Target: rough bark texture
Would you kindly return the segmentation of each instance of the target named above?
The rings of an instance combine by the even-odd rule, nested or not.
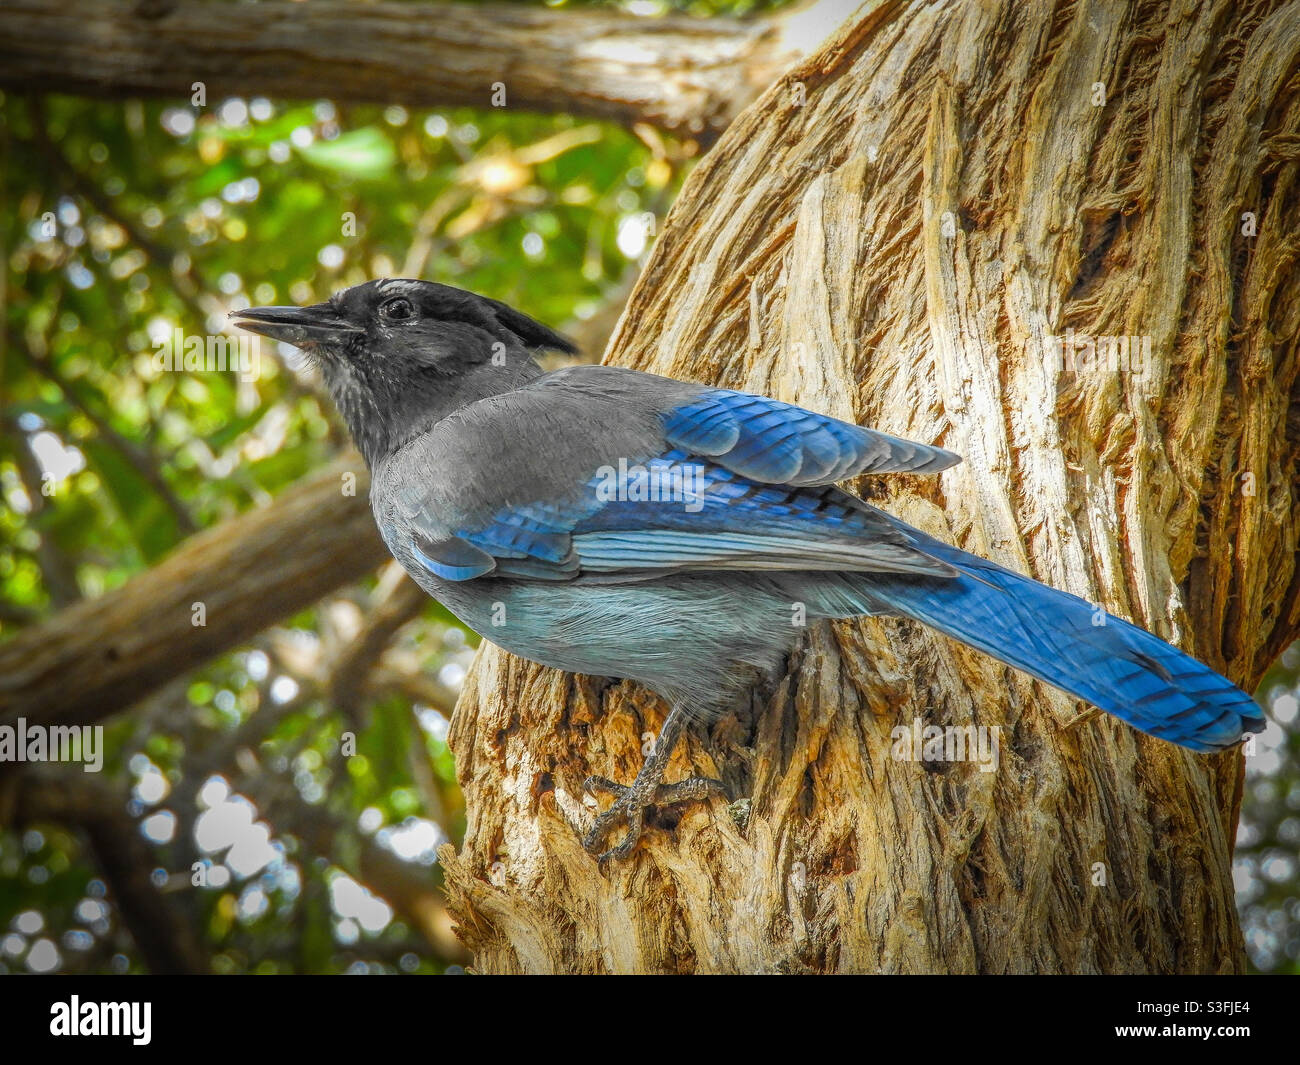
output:
[[[268,96],[423,106],[490,105],[498,82],[506,87],[505,106],[589,115],[692,133],[716,134],[801,51],[799,40],[786,33],[787,18],[747,21],[677,17],[646,19],[599,9],[553,11],[510,4],[374,3],[333,2],[240,4],[125,0],[9,0],[0,7],[0,87],[96,95],[190,97],[195,81],[206,84],[209,102],[254,91]]]
[[[735,122],[688,181],[608,351],[608,362],[765,393],[960,452],[967,461],[936,479],[895,478],[870,485],[880,505],[912,523],[1133,619],[1250,687],[1300,627],[1297,563],[1297,334],[1300,329],[1300,4],[1233,0],[1181,3],[1005,1],[981,4],[871,3]],[[631,861],[600,871],[571,828],[591,822],[580,784],[590,772],[630,781],[665,709],[643,691],[567,677],[485,648],[469,680],[450,735],[470,808],[464,849],[443,849],[453,913],[481,971],[1235,972],[1245,965],[1229,869],[1244,762],[1238,753],[1202,757],[1145,737],[988,659],[911,623],[866,620],[811,628],[784,681],[714,730],[727,780],[753,804],[687,810],[673,831],[651,831]],[[913,722],[1002,727],[1001,767],[894,761],[889,730]],[[1062,372],[1048,339],[1072,329],[1094,335],[1151,337],[1146,374],[1086,366]],[[668,779],[719,768],[695,742],[675,757]]]

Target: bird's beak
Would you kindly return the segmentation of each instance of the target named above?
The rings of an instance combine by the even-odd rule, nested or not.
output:
[[[305,307],[261,307],[230,312],[238,327],[296,346],[313,345],[342,345],[353,335],[363,333],[364,329],[340,318],[328,303]]]

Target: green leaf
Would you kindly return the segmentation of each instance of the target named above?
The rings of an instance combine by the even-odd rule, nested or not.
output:
[[[152,563],[172,548],[180,538],[174,515],[165,503],[116,450],[92,439],[82,445],[90,465],[100,476],[102,483],[114,502],[145,562]]]
[[[319,167],[363,179],[376,179],[384,177],[394,165],[397,157],[392,142],[377,128],[372,126],[342,134],[333,140],[315,142],[298,150],[302,158]]]

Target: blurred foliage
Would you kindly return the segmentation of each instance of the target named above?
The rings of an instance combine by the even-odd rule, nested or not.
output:
[[[1257,694],[1272,718],[1265,733],[1255,737],[1246,760],[1246,784],[1234,863],[1234,878],[1248,954],[1254,971],[1300,975],[1300,643],[1292,644],[1265,677]]]
[[[8,96],[0,101],[6,278],[0,421],[0,634],[9,635],[76,597],[102,594],[154,562],[188,534],[264,502],[331,458],[347,441],[309,366],[291,349],[261,350],[255,374],[163,371],[156,357],[165,338],[224,334],[228,311],[256,304],[307,303],[373,276],[425,276],[501,298],[552,324],[573,328],[622,296],[695,150],[692,145],[640,139],[610,124],[500,110],[425,111],[258,99],[126,103]],[[108,723],[104,777],[156,851],[155,881],[201,932],[218,971],[440,971],[450,959],[359,882],[363,843],[379,843],[436,884],[435,847],[463,833],[463,809],[445,739],[447,713],[478,639],[432,602],[386,653],[397,679],[353,721],[324,698],[321,674],[373,605],[378,585],[372,580],[330,599]],[[0,833],[0,970],[137,971],[144,965],[75,825]],[[739,7],[725,3],[672,5],[706,15]],[[340,735],[355,732],[356,754],[341,758]]]
[[[160,370],[155,357],[164,338],[223,334],[228,311],[252,305],[314,302],[347,285],[378,276],[428,276],[503,299],[550,323],[575,328],[622,295],[693,156],[693,145],[642,139],[608,124],[500,110],[417,111],[255,98],[143,103],[0,97],[4,330],[0,354],[0,639],[80,596],[98,596],[155,562],[187,535],[262,503],[335,455],[347,442],[310,369],[291,349],[262,351],[255,375]],[[368,845],[398,854],[422,882],[437,883],[436,846],[463,833],[463,811],[446,742],[447,714],[478,639],[432,602],[385,653],[387,682],[357,711],[340,710],[326,695],[333,659],[392,583],[390,573],[341,592],[108,722],[103,780],[155,853],[154,884],[197,930],[217,972],[439,972],[458,959],[448,940],[422,933],[380,899],[382,883],[366,883]],[[127,972],[146,968],[84,835],[73,824],[0,831],[0,971]],[[1294,649],[1263,686],[1287,727],[1272,726],[1250,768],[1238,872],[1251,957],[1262,971],[1300,971],[1300,737],[1296,717],[1300,654]],[[625,6],[639,13],[748,14],[779,5],[758,0],[635,0]],[[339,738],[351,733],[357,748],[345,758]]]

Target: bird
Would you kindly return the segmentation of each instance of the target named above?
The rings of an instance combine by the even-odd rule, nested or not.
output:
[[[546,351],[575,352],[568,339],[506,303],[437,282],[395,278],[358,283],[311,307],[254,307],[234,312],[242,328],[297,347],[318,365],[326,388],[371,472],[370,505],[386,548],[418,584],[479,635],[524,658],[569,672],[637,681],[661,697],[669,709],[659,733],[630,785],[593,775],[583,788],[613,798],[582,837],[584,847],[603,862],[631,856],[654,808],[726,794],[721,782],[704,776],[666,782],[667,758],[685,731],[733,710],[763,676],[774,676],[797,645],[796,605],[812,620],[890,615],[922,623],[1093,705],[1150,735],[1203,754],[1226,750],[1266,724],[1257,702],[1221,675],[1161,639],[1085,601],[925,534],[837,485],[858,475],[937,474],[962,461],[958,455],[763,396],[606,365],[578,365],[544,371],[536,358]]]

